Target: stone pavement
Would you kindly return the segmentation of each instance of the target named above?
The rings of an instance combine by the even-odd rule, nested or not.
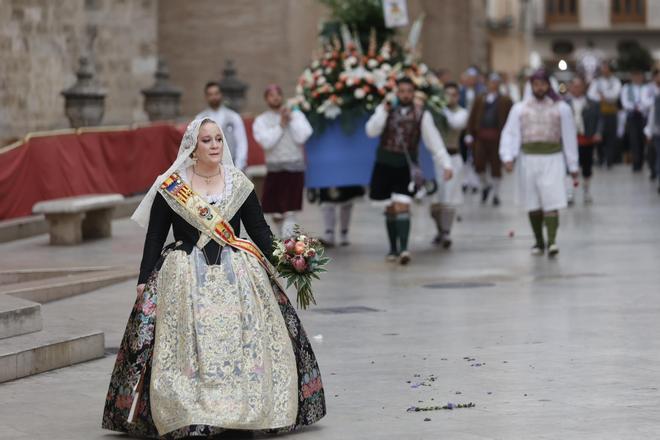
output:
[[[413,264],[404,268],[383,262],[386,250],[383,220],[376,209],[363,202],[356,209],[352,247],[333,250],[331,271],[316,285],[319,307],[300,313],[316,351],[324,377],[329,413],[320,423],[290,437],[296,439],[587,439],[660,438],[660,269],[660,198],[646,178],[622,168],[596,175],[593,206],[578,204],[562,215],[559,236],[561,254],[557,260],[530,257],[531,235],[523,212],[514,205],[511,177],[504,187],[503,207],[479,206],[476,195],[461,211],[463,221],[456,226],[454,247],[450,252],[431,248],[432,230],[425,206],[418,208],[413,221]],[[87,440],[123,438],[99,428],[107,383],[119,341],[134,298],[134,282],[127,282],[43,306],[43,312],[106,331],[107,358],[0,385],[0,439],[56,439]],[[144,232],[126,220],[115,222],[115,238],[62,249],[47,247],[47,235],[0,245],[0,264],[3,269],[34,267],[137,265]],[[442,404],[475,402],[475,409],[406,413],[408,407]],[[312,206],[303,214],[303,224],[310,233],[320,233],[319,214]]]

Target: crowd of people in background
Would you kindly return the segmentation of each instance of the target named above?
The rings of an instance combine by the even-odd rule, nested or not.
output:
[[[658,145],[660,130],[660,72],[657,68],[651,72],[636,70],[619,76],[610,61],[603,61],[595,78],[589,82],[584,76],[576,72],[570,80],[562,83],[554,76],[549,77],[552,91],[569,104],[573,110],[578,131],[578,140],[586,203],[592,203],[589,183],[593,165],[609,168],[621,163],[631,165],[634,172],[641,172],[647,164],[650,179],[657,181],[660,194],[660,158]],[[531,85],[525,78],[519,82],[514,76],[496,73],[484,74],[475,67],[470,67],[460,75],[458,82],[461,106],[470,112],[471,121],[461,141],[463,156],[467,164],[463,185],[464,191],[482,191],[482,200],[486,203],[489,193],[493,193],[493,204],[498,204],[499,200],[497,196],[498,176],[491,171],[490,180],[486,180],[483,170],[483,146],[475,143],[475,131],[488,132],[478,124],[494,125],[496,121],[489,113],[485,122],[483,118],[483,96],[490,102],[497,100],[496,95],[507,99],[499,98],[499,112],[504,114],[507,100],[516,103],[531,96]],[[453,82],[450,73],[441,69],[438,74],[442,82]],[[573,203],[573,195],[569,190],[569,204]]]
[[[552,181],[547,194],[532,194],[526,202],[536,239],[533,254],[558,254],[555,238],[558,225],[558,208],[575,203],[574,187],[581,186],[583,204],[592,204],[591,181],[594,166],[608,169],[618,164],[630,164],[634,173],[642,172],[646,163],[651,180],[656,180],[660,194],[660,70],[627,72],[624,82],[615,72],[612,63],[604,61],[591,81],[581,74],[561,75],[562,81],[542,69],[523,79],[500,72],[483,73],[477,67],[468,67],[455,82],[448,70],[438,70],[437,75],[444,87],[446,102],[445,115],[447,122],[441,137],[430,116],[423,112],[417,114],[411,97],[411,112],[406,114],[406,94],[399,91],[399,106],[395,108],[386,102],[379,106],[366,127],[367,135],[381,137],[369,192],[370,200],[389,202],[385,210],[386,228],[391,248],[386,259],[407,264],[411,256],[407,248],[410,225],[409,206],[414,197],[412,170],[417,156],[416,144],[423,137],[436,163],[438,191],[430,197],[430,214],[438,229],[433,243],[446,249],[453,243],[449,235],[465,194],[480,194],[481,204],[501,205],[500,190],[503,169],[511,171],[516,154],[528,162],[528,174],[538,161],[538,174],[526,176],[531,189],[539,186],[540,173]],[[267,173],[263,197],[264,212],[270,214],[279,235],[290,235],[296,222],[296,212],[301,211],[305,168],[304,143],[313,132],[302,111],[286,107],[281,88],[271,84],[263,93],[268,110],[256,118],[252,127],[255,139],[265,151]],[[247,164],[247,136],[241,117],[224,105],[219,85],[211,81],[204,87],[208,108],[197,116],[214,119],[224,131],[237,167],[244,170]],[[321,188],[320,201],[325,230],[322,239],[327,246],[335,245],[336,211],[340,218],[340,244],[347,246],[353,200],[364,195],[364,188]],[[555,160],[563,165],[549,173],[550,154],[562,153],[572,160]],[[564,167],[560,174],[571,181],[558,184],[557,169]],[[405,89],[415,86],[405,78],[400,86]],[[553,125],[562,133],[552,133],[544,129]],[[544,137],[531,143],[524,137]],[[548,239],[543,236],[542,225],[548,229]],[[406,133],[405,139],[389,134]],[[548,86],[541,85],[534,86],[534,78]],[[582,181],[578,186],[578,163]],[[559,202],[548,205],[548,197]],[[548,115],[556,111],[557,121]],[[511,146],[512,138],[520,145]]]

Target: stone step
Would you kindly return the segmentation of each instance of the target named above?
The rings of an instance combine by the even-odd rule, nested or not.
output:
[[[70,328],[53,328],[49,325],[46,330],[36,333],[0,340],[0,383],[91,360],[103,357],[104,353],[104,333],[99,331],[83,332]]]
[[[100,267],[58,268],[21,269],[4,271],[0,271],[0,286],[8,284],[13,284],[45,279],[91,272],[110,270],[114,268],[107,266],[98,266]]]
[[[41,331],[42,327],[41,306],[37,303],[25,300],[8,295],[0,295],[0,339]]]
[[[122,268],[116,268],[108,270],[85,272],[74,274],[5,285],[0,287],[0,293],[43,304],[48,302],[82,294],[107,286],[137,277],[138,271],[134,269]]]

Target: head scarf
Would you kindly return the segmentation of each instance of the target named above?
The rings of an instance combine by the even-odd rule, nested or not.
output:
[[[272,83],[271,82],[264,90],[264,98],[266,98],[270,92],[275,91],[279,93],[281,96],[283,93],[281,88],[279,85]]]
[[[176,160],[172,164],[165,172],[157,177],[131,218],[141,226],[146,228],[148,226],[152,204],[161,185],[173,172],[183,170],[194,163],[191,156],[197,144],[197,140],[202,124],[208,122],[216,124],[212,119],[208,118],[195,119],[188,125],[181,141]],[[218,127],[223,139],[223,153],[222,164],[225,166],[234,166],[227,140],[221,127]]]
[[[529,79],[530,85],[535,80],[542,80],[548,83],[549,87],[548,91],[545,95],[549,97],[554,101],[560,100],[557,92],[553,88],[550,79],[550,75],[547,70],[541,68],[533,72]]]

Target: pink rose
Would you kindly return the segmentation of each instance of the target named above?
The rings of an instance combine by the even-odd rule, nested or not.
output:
[[[305,247],[306,247],[305,243],[301,241],[297,241],[294,246],[294,250],[297,255],[301,255],[305,251]]]
[[[293,252],[295,247],[296,243],[295,241],[291,239],[287,239],[284,243],[285,248],[287,252]]]
[[[300,256],[297,256],[292,259],[292,264],[294,268],[297,272],[301,273],[305,271],[307,267],[307,264],[304,258]]]

